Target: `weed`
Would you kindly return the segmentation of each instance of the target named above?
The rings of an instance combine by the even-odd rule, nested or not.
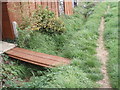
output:
[[[8,55],[3,54],[1,55],[4,61],[8,61],[9,57]]]
[[[18,38],[17,42],[20,48],[21,47],[26,48],[35,51],[48,54],[56,55],[64,57],[71,59],[71,64],[69,65],[64,66],[60,67],[56,67],[52,69],[47,69],[48,71],[41,72],[41,70],[37,67],[36,69],[36,66],[32,67],[27,64],[25,64],[21,67],[24,67],[22,71],[24,76],[28,75],[29,73],[30,77],[28,82],[22,82],[22,86],[21,84],[14,83],[14,81],[12,80],[6,81],[9,83],[9,87],[22,87],[29,88],[27,87],[36,88],[95,88],[100,86],[94,82],[98,81],[103,78],[100,72],[100,64],[99,60],[95,57],[96,51],[96,47],[97,47],[96,43],[98,36],[98,29],[100,22],[101,17],[104,15],[104,11],[106,10],[106,3],[101,3],[96,6],[94,11],[93,14],[88,17],[87,21],[83,24],[84,21],[81,14],[75,13],[74,15],[68,16],[63,16],[59,17],[64,21],[67,31],[65,33],[61,34],[50,35],[43,33],[42,33],[35,31],[30,32],[23,30],[25,31],[20,30],[20,35]],[[18,72],[22,70],[18,69],[18,71],[13,70],[13,71]],[[22,78],[22,77],[19,73],[18,77]],[[18,65],[18,67],[16,66],[17,68],[22,65]],[[24,72],[29,71],[26,73]]]
[[[60,67],[58,71],[57,69],[57,72],[54,72],[54,75],[52,76],[54,76],[50,82],[49,83],[47,87],[51,87],[54,88],[52,87],[57,88],[89,88],[87,87],[92,88],[95,84],[96,86],[95,82],[92,81],[88,78],[87,77],[85,73],[77,67],[76,66],[72,67],[74,66],[68,66],[64,67]]]
[[[104,37],[105,41],[105,45],[108,50],[109,54],[109,58],[107,66],[109,76],[111,84],[113,88],[118,88],[118,7],[117,3],[110,3],[109,6],[110,6],[110,10],[109,10],[107,14],[106,12],[105,18],[106,24],[105,22],[106,26],[105,24],[106,27],[105,28]]]

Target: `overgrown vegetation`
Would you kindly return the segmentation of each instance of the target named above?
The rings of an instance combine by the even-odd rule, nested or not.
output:
[[[83,15],[85,22],[89,16],[92,15],[93,11],[94,13],[94,8],[96,4],[94,1],[94,3],[92,2],[87,2],[83,3],[79,3],[79,7],[78,5],[79,8],[76,9],[80,11],[78,12],[82,15]]]
[[[105,22],[106,20],[105,25],[106,23],[105,28],[104,38],[105,40],[105,44],[109,52],[109,58],[107,67],[109,76],[111,83],[112,87],[114,88],[118,88],[119,84],[118,86],[118,3],[113,3],[109,4],[110,8],[106,14],[105,17]]]
[[[60,17],[64,22],[65,24],[66,32],[65,32],[61,34],[55,34],[49,35],[45,33],[41,33],[37,31],[33,31],[19,30],[19,36],[17,40],[17,42],[19,46],[20,47],[43,53],[61,56],[64,57],[71,59],[71,64],[65,66],[48,69],[42,68],[38,66],[38,67],[34,65],[19,61],[15,60],[12,60],[9,62],[13,64],[5,64],[3,68],[3,74],[5,74],[3,78],[3,82],[5,86],[9,87],[13,87],[36,88],[95,88],[100,86],[96,83],[96,81],[101,80],[103,76],[102,75],[100,71],[100,63],[96,56],[96,46],[97,48],[96,42],[98,38],[98,29],[100,22],[102,16],[104,16],[104,12],[106,11],[107,5],[106,3],[98,3],[94,8],[94,12],[88,17],[86,23],[83,18],[83,17],[84,16],[79,13],[79,9],[75,9],[77,10],[74,15],[70,16],[64,16]],[[10,73],[10,78],[9,76]]]
[[[31,17],[24,19],[23,20],[24,23],[20,25],[20,29],[24,30],[22,29],[29,30],[37,30],[37,31],[49,34],[54,34],[55,33],[60,34],[66,31],[65,26],[64,28],[64,23],[59,18],[55,17],[54,13],[46,8],[44,9],[43,10],[40,6],[34,13]]]

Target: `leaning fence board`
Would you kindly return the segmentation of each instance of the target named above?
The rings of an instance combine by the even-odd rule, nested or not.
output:
[[[51,66],[40,63],[32,61],[26,60],[28,59],[23,59],[15,56],[9,55],[7,56],[14,58],[27,62],[38,65],[50,68],[53,66]]]
[[[29,52],[25,53],[27,52],[20,52],[12,50],[8,51],[7,54],[8,54],[19,57],[30,60],[31,61],[44,63],[50,65],[57,64],[59,62],[55,62],[51,60],[50,62],[50,60],[45,58],[41,58],[37,56],[33,56],[32,53],[27,53]]]
[[[42,66],[47,67],[53,67],[63,65],[65,64],[69,64],[70,63],[69,59],[68,59],[61,57],[50,55],[42,53],[35,52],[30,50],[28,50],[21,48],[16,48],[18,47],[14,48],[6,52],[5,53],[9,55],[9,56],[14,58],[17,59],[31,63]]]
[[[34,56],[42,58],[51,59],[51,60],[65,63],[69,63],[69,59],[68,59],[61,57],[50,55],[44,53],[40,53],[29,50],[21,48],[17,48],[17,47],[12,50],[16,51],[23,52],[28,52],[28,53],[33,55]],[[22,51],[20,51],[20,50],[21,50]]]

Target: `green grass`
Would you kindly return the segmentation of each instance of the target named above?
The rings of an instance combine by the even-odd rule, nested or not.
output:
[[[110,9],[106,15],[105,16],[105,22],[106,20],[105,25],[105,31],[104,33],[105,45],[108,50],[109,54],[109,58],[107,66],[109,76],[110,80],[110,82],[113,88],[118,88],[118,6],[117,4],[119,3],[111,3],[110,5]]]
[[[101,65],[99,61],[96,56],[96,49],[97,45],[96,44],[98,37],[98,30],[102,15],[104,17],[104,13],[107,7],[107,3],[99,3],[95,8],[95,10],[93,14],[88,18],[86,22],[85,23],[81,14],[77,13],[71,16],[62,16],[61,19],[64,20],[67,31],[64,33],[60,35],[49,35],[34,31],[35,32],[29,31],[23,31],[19,30],[20,34],[18,40],[17,38],[17,42],[20,47],[43,53],[55,55],[65,57],[71,59],[71,64],[66,66],[58,67],[51,69],[46,69],[42,71],[39,67],[37,67],[34,65],[29,64],[18,61],[10,61],[15,63],[17,64],[12,64],[15,66],[7,65],[3,68],[12,67],[16,68],[12,71],[13,72],[17,73],[16,72],[15,70],[22,71],[21,73],[23,73],[24,77],[23,77],[18,73],[17,75],[18,79],[22,80],[22,81],[26,79],[26,75],[28,75],[29,77],[29,81],[27,82],[15,83],[16,79],[8,79],[9,76],[3,78],[7,79],[6,80],[5,84],[9,85],[9,87],[22,87],[29,88],[27,87],[36,88],[95,88],[100,86],[96,83],[96,81],[101,80],[103,76],[102,75],[100,71],[100,67]],[[25,76],[23,71],[27,71],[27,73]],[[8,73],[12,73],[10,69]],[[12,74],[12,76],[16,76],[16,74]],[[6,72],[3,73],[7,74]],[[84,26],[83,24],[84,21]]]

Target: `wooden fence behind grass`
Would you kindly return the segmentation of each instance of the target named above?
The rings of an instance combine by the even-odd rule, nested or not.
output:
[[[34,11],[35,10],[39,7],[37,6],[41,6],[42,8],[46,8],[46,7],[50,10],[54,12],[56,16],[59,16],[59,12],[60,14],[59,9],[59,2],[55,1],[57,2],[9,2],[7,3],[7,7],[9,15],[10,16],[12,20],[17,21],[19,24],[21,21],[21,19],[22,15],[27,16],[31,16]],[[64,2],[64,8],[63,6],[64,10],[64,14],[68,15],[72,15],[73,13],[72,2]]]
[[[12,25],[12,22],[15,21],[19,24],[21,23],[22,19],[22,15],[25,16],[30,17],[34,11],[35,10],[37,9],[40,4],[42,8],[46,8],[46,7],[50,10],[54,12],[57,17],[58,17],[60,12],[58,11],[60,11],[59,8],[59,2],[55,0],[55,2],[35,2],[35,0],[32,1],[34,2],[3,2],[2,5],[2,35],[4,39],[14,39],[15,36],[14,33]],[[63,9],[64,7],[64,14],[68,15],[72,15],[73,13],[72,0],[70,1],[72,2],[64,2]]]
[[[20,23],[22,18],[21,17],[25,16],[23,17],[27,16],[25,17],[30,17],[34,11],[38,8],[39,4],[42,8],[44,8],[48,7],[48,9],[54,12],[57,17],[59,13],[58,4],[58,2],[10,2],[8,3],[7,4],[8,11],[9,13],[10,18],[11,16],[12,21],[17,21],[17,23]]]

